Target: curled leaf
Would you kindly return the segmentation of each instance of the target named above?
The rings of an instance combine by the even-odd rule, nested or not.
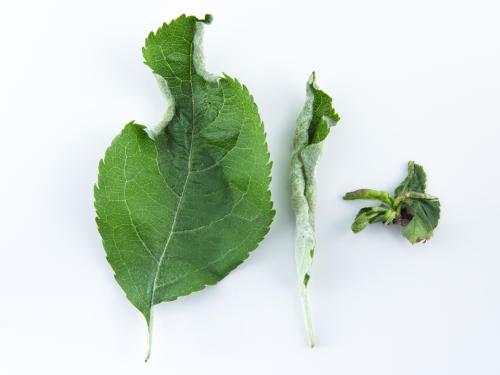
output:
[[[314,347],[314,339],[307,290],[316,243],[314,223],[315,206],[316,202],[315,179],[316,166],[322,150],[323,142],[329,133],[331,127],[336,125],[340,118],[332,106],[332,98],[317,87],[315,74],[313,72],[306,85],[307,97],[306,102],[297,122],[293,146],[290,177],[292,192],[292,204],[296,218],[295,255],[299,286],[299,293],[302,301],[309,346]]]
[[[384,222],[388,219],[386,218],[391,216],[391,209],[384,207],[365,207],[360,210],[357,215],[351,227],[351,228],[354,233],[358,233],[370,224],[377,222]]]
[[[424,193],[426,188],[426,175],[424,171],[423,167],[417,164],[413,161],[408,161],[408,172],[407,176],[394,191],[394,196],[397,197],[406,192],[417,192]]]
[[[360,189],[355,191],[351,192],[345,194],[343,198],[345,200],[375,200],[384,203],[390,207],[394,204],[392,197],[386,192],[378,190],[366,189]]]

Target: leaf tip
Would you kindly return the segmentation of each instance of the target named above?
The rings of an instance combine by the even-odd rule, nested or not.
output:
[[[315,88],[317,88],[316,83],[316,74],[313,70],[309,77],[307,82],[309,86],[311,86]]]
[[[210,14],[205,14],[204,19],[198,21],[205,23],[206,24],[211,24],[213,20],[213,16]]]

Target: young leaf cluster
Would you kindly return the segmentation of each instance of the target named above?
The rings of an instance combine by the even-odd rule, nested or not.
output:
[[[347,193],[343,198],[347,200],[369,200],[381,202],[379,206],[366,207],[361,209],[356,216],[351,228],[354,233],[360,232],[370,224],[380,222],[386,225],[395,224],[403,227],[402,234],[413,244],[430,239],[438,223],[440,215],[440,203],[438,198],[425,193],[426,185],[426,175],[422,166],[410,161],[408,165],[408,175],[395,190],[392,196],[384,191],[368,189],[362,189]]]

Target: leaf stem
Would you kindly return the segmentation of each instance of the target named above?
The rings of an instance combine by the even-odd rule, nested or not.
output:
[[[308,344],[310,348],[314,348],[315,344],[314,334],[313,330],[311,314],[308,295],[307,291],[307,287],[302,283],[299,287],[299,292],[301,299],[303,309],[305,326],[306,328]]]
[[[152,328],[153,324],[152,317],[152,313],[150,319],[150,320],[147,325],[148,325],[147,342],[145,360],[145,362],[148,362],[149,359],[151,354],[152,340]]]

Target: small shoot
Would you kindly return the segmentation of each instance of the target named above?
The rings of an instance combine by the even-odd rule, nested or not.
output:
[[[343,200],[370,200],[380,202],[379,206],[366,207],[361,209],[356,216],[351,228],[354,233],[358,233],[371,224],[380,222],[385,225],[394,224],[403,226],[402,235],[413,244],[431,239],[440,217],[440,203],[438,198],[425,193],[426,185],[426,175],[422,166],[410,161],[408,165],[408,175],[395,190],[393,196],[386,192],[377,190],[365,189],[355,190],[344,195]]]

